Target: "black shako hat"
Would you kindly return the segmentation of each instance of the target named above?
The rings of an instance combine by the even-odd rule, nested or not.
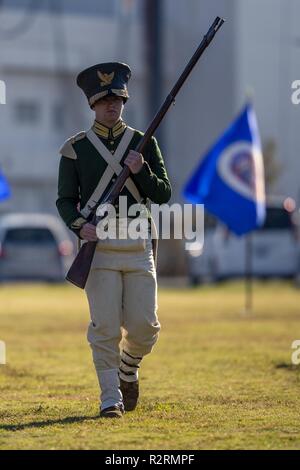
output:
[[[131,76],[131,70],[127,64],[116,62],[111,62],[94,65],[88,68],[79,73],[77,77],[77,85],[82,89],[86,96],[91,107],[100,99],[108,95],[114,95],[122,97],[126,101],[129,97],[127,88],[127,84]]]

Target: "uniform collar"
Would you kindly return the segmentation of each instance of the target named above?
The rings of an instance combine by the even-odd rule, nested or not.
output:
[[[111,128],[107,127],[96,120],[94,122],[92,129],[96,134],[103,138],[108,139],[115,139],[121,135],[123,133],[127,126],[124,121],[121,119],[115,124],[115,126]]]

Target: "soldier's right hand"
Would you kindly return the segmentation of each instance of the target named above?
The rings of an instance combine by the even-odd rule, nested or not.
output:
[[[94,224],[87,223],[85,224],[84,224],[79,233],[81,238],[88,241],[97,241],[98,239],[96,232],[96,226],[92,225]]]

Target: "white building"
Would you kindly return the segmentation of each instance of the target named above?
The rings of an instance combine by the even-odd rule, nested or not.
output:
[[[59,157],[58,150],[66,138],[91,125],[93,116],[81,91],[75,84],[76,75],[84,68],[96,63],[111,60],[120,60],[131,63],[134,70],[134,77],[132,81],[133,97],[126,108],[130,120],[142,121],[143,106],[136,106],[143,96],[141,89],[142,77],[141,42],[136,39],[139,35],[140,26],[136,18],[138,11],[121,9],[118,1],[107,0],[100,2],[93,0],[83,2],[71,0],[43,2],[32,11],[26,11],[25,5],[30,3],[23,0],[4,1],[4,7],[0,11],[1,26],[0,31],[1,54],[0,59],[0,79],[6,82],[6,105],[1,105],[0,114],[1,139],[0,146],[0,168],[7,177],[12,188],[12,199],[0,204],[0,211],[37,211],[57,213],[55,205]],[[64,5],[64,10],[59,9]]]
[[[292,104],[291,97],[292,93],[291,85],[294,80],[300,79],[300,30],[298,24],[300,13],[300,0],[199,0],[183,2],[168,0],[166,17],[168,28],[167,54],[169,58],[166,62],[168,69],[169,87],[180,64],[184,64],[199,41],[210,20],[217,16],[224,16],[226,21],[210,49],[194,71],[187,86],[183,89],[177,100],[177,110],[171,113],[168,131],[168,151],[172,172],[179,193],[182,185],[201,156],[223,131],[245,103],[248,91],[252,92],[263,144],[272,141],[276,147],[274,157],[280,167],[279,178],[272,190],[277,193],[290,195],[298,200],[300,184],[298,176],[299,167],[300,135],[299,131],[300,107]],[[171,165],[173,154],[176,165]],[[178,164],[184,158],[184,165]]]
[[[0,204],[0,211],[17,210],[32,210],[57,213],[55,207],[59,146],[69,136],[90,126],[93,117],[81,92],[75,84],[75,77],[80,70],[95,63],[110,60],[119,60],[131,64],[133,76],[129,89],[131,97],[126,106],[126,114],[131,125],[145,130],[147,124],[145,110],[146,89],[142,13],[143,0],[40,0],[38,9],[26,11],[27,0],[5,0],[0,9],[0,79],[5,80],[7,88],[7,105],[0,105],[0,167],[11,183],[13,194],[11,200]],[[298,181],[300,140],[299,126],[300,106],[291,104],[292,82],[300,78],[300,33],[297,23],[300,16],[300,0],[162,0],[164,9],[163,20],[164,33],[163,54],[164,83],[157,83],[157,87],[163,86],[163,97],[168,93],[212,22],[216,16],[225,16],[226,22],[178,95],[175,108],[171,108],[162,125],[164,155],[173,187],[173,202],[181,200],[181,190],[199,159],[229,124],[245,103],[248,89],[252,89],[263,143],[272,141],[276,146],[274,157],[281,168],[279,178],[273,191],[298,198],[300,186]]]

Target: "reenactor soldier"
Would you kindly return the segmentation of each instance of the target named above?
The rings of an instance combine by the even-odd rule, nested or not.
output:
[[[151,351],[158,338],[160,327],[157,315],[157,290],[156,269],[151,239],[140,239],[134,244],[115,243],[110,246],[97,238],[96,228],[89,220],[91,208],[110,188],[125,164],[129,167],[131,174],[119,196],[126,196],[128,211],[132,204],[153,202],[158,204],[167,203],[171,196],[171,187],[162,156],[155,137],[151,139],[142,155],[134,151],[143,134],[127,125],[122,118],[124,105],[129,97],[127,87],[131,74],[129,66],[121,63],[103,63],[91,67],[81,72],[77,78],[77,83],[86,95],[90,107],[95,113],[95,121],[88,131],[81,132],[67,140],[60,150],[61,156],[59,171],[57,208],[64,222],[78,237],[82,242],[97,241],[97,246],[85,289],[89,304],[91,319],[87,335],[92,351],[94,363],[101,391],[100,417],[122,417],[124,411],[132,411],[138,402],[139,392],[138,370],[143,357]]]

